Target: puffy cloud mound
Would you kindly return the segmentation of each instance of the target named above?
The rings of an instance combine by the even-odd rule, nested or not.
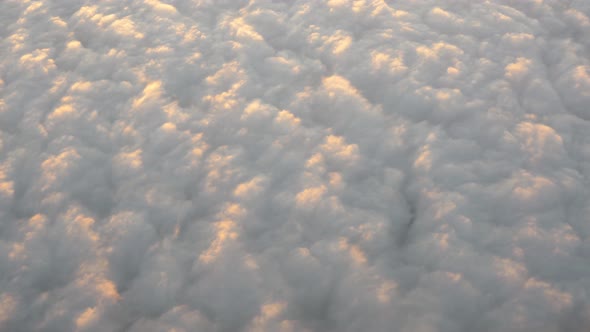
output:
[[[590,5],[587,0],[397,1],[373,0],[288,1],[266,0],[103,0],[2,0],[0,10],[0,331],[232,331],[573,332],[590,330]]]

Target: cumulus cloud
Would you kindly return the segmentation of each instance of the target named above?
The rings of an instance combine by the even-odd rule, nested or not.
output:
[[[271,1],[138,0],[89,2],[76,0],[4,1],[0,3],[0,326],[1,331],[465,331],[584,331],[590,328],[590,56],[590,5],[580,0],[408,1]]]

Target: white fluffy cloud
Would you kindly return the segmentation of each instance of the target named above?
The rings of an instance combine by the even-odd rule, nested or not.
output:
[[[578,332],[590,327],[590,4],[581,0],[409,1],[360,0],[300,1],[112,0],[93,3],[75,0],[3,1],[0,11],[0,331],[397,331],[404,332],[509,331]]]

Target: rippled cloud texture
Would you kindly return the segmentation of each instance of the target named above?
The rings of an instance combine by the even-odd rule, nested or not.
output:
[[[266,331],[535,332],[588,331],[590,323],[590,2],[583,0],[422,0],[293,1],[263,0],[104,0],[1,0],[0,9],[0,331],[48,331]]]

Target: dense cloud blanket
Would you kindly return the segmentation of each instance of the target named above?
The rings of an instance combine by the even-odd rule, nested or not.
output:
[[[590,330],[590,2],[585,0],[293,0],[40,0],[1,0],[0,5],[0,331],[104,331],[157,332],[161,331],[468,332],[578,332]]]

